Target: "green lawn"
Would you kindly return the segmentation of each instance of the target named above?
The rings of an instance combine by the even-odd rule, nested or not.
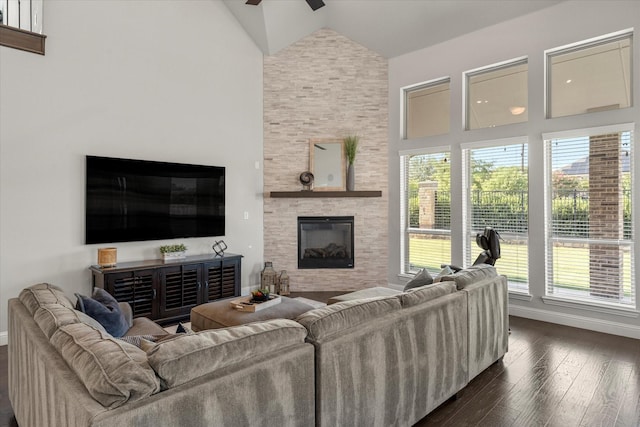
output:
[[[554,283],[559,287],[589,290],[589,248],[561,247],[554,247]],[[440,265],[450,263],[450,241],[442,239],[424,239],[411,237],[410,242],[410,263],[418,267],[425,267],[432,271],[440,271]],[[501,257],[495,265],[499,273],[507,276],[510,282],[527,282],[528,260],[528,246],[501,242]],[[625,294],[630,295],[630,251],[625,251],[623,257],[623,269]],[[473,253],[473,259],[482,250],[474,244]]]

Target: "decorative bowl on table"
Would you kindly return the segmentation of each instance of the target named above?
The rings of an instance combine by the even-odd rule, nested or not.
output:
[[[270,296],[269,290],[265,289],[259,289],[251,292],[252,296],[252,302],[264,302],[269,300],[269,296]]]

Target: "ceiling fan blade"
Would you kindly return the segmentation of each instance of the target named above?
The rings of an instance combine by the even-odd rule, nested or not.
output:
[[[256,5],[261,4],[259,3],[263,0],[247,0],[246,3],[247,4],[252,5]]]
[[[323,0],[306,0],[306,1],[313,11],[315,11],[320,8],[324,6],[325,6],[325,4]]]

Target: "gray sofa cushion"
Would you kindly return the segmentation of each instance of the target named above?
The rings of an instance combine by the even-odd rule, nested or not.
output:
[[[50,339],[57,329],[64,325],[78,323],[85,323],[105,333],[107,332],[96,320],[81,312],[64,306],[60,304],[47,304],[37,309],[34,315],[34,319],[46,336]]]
[[[129,303],[125,302],[118,302],[120,309],[124,316],[124,317],[129,329],[133,326],[133,312],[131,307]]]
[[[168,334],[168,332],[155,322],[145,317],[138,317],[133,319],[133,323],[125,335],[125,336],[148,335],[159,335]]]
[[[73,309],[74,307],[70,300],[65,296],[63,291],[59,287],[46,283],[42,283],[23,289],[19,295],[19,299],[28,310],[33,315],[39,307],[49,304],[60,304],[66,307]]]
[[[146,353],[133,345],[117,340],[94,328],[82,323],[61,326],[51,337],[51,343],[78,377],[93,398],[105,407],[115,408],[129,401],[136,401],[141,400],[159,391],[161,386],[159,380],[147,362]]]
[[[264,354],[295,345],[304,343],[307,332],[302,326],[292,320],[282,319],[278,319],[222,329],[209,330],[190,335],[188,334],[170,339],[156,344],[147,343],[147,353],[149,363],[162,380],[162,388],[172,388],[229,365],[239,363],[258,355]]]
[[[478,264],[459,271],[459,272],[441,277],[441,281],[455,281],[458,291],[472,284],[480,282],[497,276],[497,272],[494,266],[486,264]]]
[[[308,335],[311,340],[317,341],[355,326],[372,322],[376,320],[387,313],[401,309],[400,301],[397,296],[389,296],[347,301],[338,303],[325,307],[313,310],[303,314],[295,320],[301,324],[308,330]]]
[[[433,284],[411,289],[399,296],[403,308],[411,307],[455,292],[456,290],[456,286],[455,282],[440,282],[442,283]]]

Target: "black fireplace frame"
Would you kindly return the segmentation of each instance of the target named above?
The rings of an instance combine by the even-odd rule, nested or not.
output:
[[[298,226],[298,247],[297,251],[298,265],[298,269],[323,269],[327,268],[348,269],[353,269],[355,262],[355,250],[354,241],[355,231],[354,216],[316,216],[310,217],[306,216],[297,218]],[[304,224],[318,224],[316,223],[337,224],[349,223],[351,227],[351,239],[350,246],[351,252],[350,257],[338,259],[336,258],[324,258],[319,262],[317,258],[303,258],[301,253],[302,235],[302,229]]]

